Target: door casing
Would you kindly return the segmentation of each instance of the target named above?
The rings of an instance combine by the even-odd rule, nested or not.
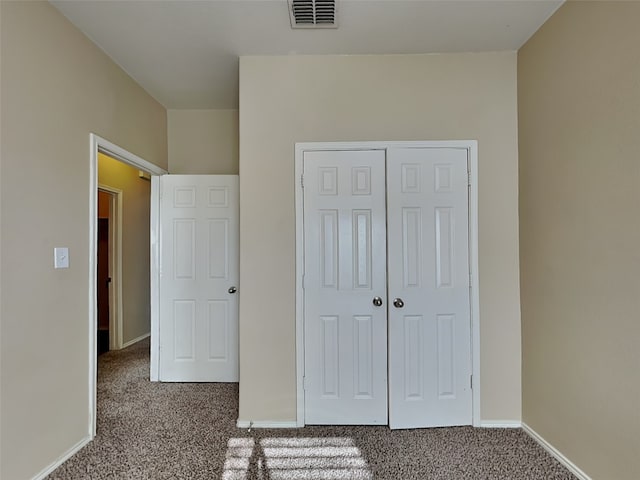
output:
[[[308,142],[295,144],[295,162],[294,169],[295,191],[296,257],[296,372],[297,407],[296,426],[301,427],[305,426],[304,378],[304,295],[303,284],[304,262],[304,203],[303,178],[302,180],[304,152],[311,151],[344,150],[381,150],[385,151],[389,148],[454,148],[467,150],[468,169],[470,177],[468,197],[469,205],[469,266],[471,278],[470,294],[472,367],[473,383],[472,402],[473,427],[481,426],[480,407],[481,396],[480,381],[480,325],[478,255],[478,157],[476,140],[455,140],[453,141],[383,141],[359,142]]]

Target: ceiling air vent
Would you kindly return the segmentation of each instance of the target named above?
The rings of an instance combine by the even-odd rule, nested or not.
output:
[[[291,27],[295,29],[300,28],[337,28],[336,15],[336,0],[288,0],[291,24]]]

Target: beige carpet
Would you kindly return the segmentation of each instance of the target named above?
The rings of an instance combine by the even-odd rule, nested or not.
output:
[[[469,427],[392,431],[385,427],[310,427],[286,430],[248,430],[235,428],[238,405],[237,384],[162,384],[149,382],[149,342],[144,341],[122,351],[103,354],[99,359],[98,390],[98,433],[96,439],[50,475],[50,479],[210,479],[237,480],[375,479],[574,480],[573,476],[519,429],[476,429]]]

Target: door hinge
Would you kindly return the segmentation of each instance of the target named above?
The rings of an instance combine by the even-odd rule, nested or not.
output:
[[[470,171],[466,172],[468,173],[468,186],[471,186],[472,182],[472,178],[471,173]]]
[[[307,381],[306,376],[303,376],[303,390],[306,390],[307,388]]]
[[[473,375],[471,375],[470,378],[470,388],[473,389]]]
[[[304,174],[302,174],[300,178],[302,179],[300,181],[301,187],[302,188],[304,189]]]
[[[305,288],[306,275],[304,273],[302,276],[302,289],[306,289]]]
[[[473,277],[471,273],[469,273],[469,287],[472,287],[473,285]]]

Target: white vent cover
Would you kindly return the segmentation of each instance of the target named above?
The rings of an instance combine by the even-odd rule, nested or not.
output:
[[[288,0],[289,4],[291,27],[295,29],[300,28],[337,28],[336,13],[336,0]]]

